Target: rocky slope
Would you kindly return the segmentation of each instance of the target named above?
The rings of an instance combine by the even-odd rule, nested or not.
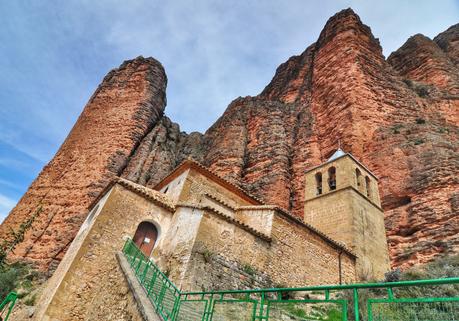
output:
[[[379,176],[391,256],[393,267],[403,267],[426,262],[441,254],[459,252],[459,179],[458,133],[459,113],[459,46],[459,25],[454,26],[432,40],[420,35],[412,37],[386,60],[378,41],[352,10],[347,9],[330,18],[318,39],[301,54],[293,57],[279,67],[272,81],[259,96],[239,98],[233,101],[221,117],[205,134],[180,132],[179,126],[163,116],[165,76],[159,64],[153,60],[140,58],[128,62],[109,74],[86,107],[82,115],[58,153],[33,184],[2,226],[0,234],[16,226],[41,203],[44,209],[14,254],[39,263],[41,267],[48,267],[59,260],[85,216],[88,204],[104,187],[111,176],[119,173],[124,177],[151,187],[187,156],[198,160],[266,201],[283,207],[301,217],[303,204],[303,171],[325,160],[337,146],[338,141]]]

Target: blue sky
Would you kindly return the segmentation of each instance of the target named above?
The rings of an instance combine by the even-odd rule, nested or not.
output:
[[[168,102],[166,113],[186,131],[205,131],[222,113],[230,101],[239,96],[257,95],[271,79],[277,66],[291,56],[300,53],[317,38],[327,19],[342,8],[352,7],[380,40],[386,56],[399,47],[411,34],[420,33],[432,37],[459,21],[459,3],[455,1],[353,1],[337,0],[307,1],[303,0],[263,1],[120,1],[40,1],[2,0],[0,4],[2,26],[0,36],[0,223],[19,199],[42,168],[54,155],[93,92],[109,70],[118,66],[125,60],[141,55],[156,57],[165,67],[169,81],[167,92]]]

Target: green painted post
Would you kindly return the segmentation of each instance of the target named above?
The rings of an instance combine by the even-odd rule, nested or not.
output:
[[[255,321],[257,319],[261,320],[264,319],[264,312],[265,296],[265,292],[262,292],[261,294],[259,313],[258,311],[258,317],[256,314],[256,310],[253,317],[253,319]]]
[[[142,275],[140,282],[142,285],[142,286],[146,287],[144,285],[144,281],[150,265],[149,263],[151,262],[149,262],[145,264],[145,268]]]
[[[178,296],[176,291],[174,291],[175,299],[172,313],[172,317],[171,320],[174,321],[175,321],[178,314],[179,308],[180,310],[180,305],[181,301],[180,296],[181,296],[179,292],[178,294]]]
[[[214,302],[214,297],[213,299],[214,294],[212,293],[211,292],[210,297],[208,303],[208,307],[204,313],[203,316],[202,321],[211,321],[213,316]]]
[[[2,302],[0,305],[0,313],[3,313],[3,309],[7,306],[8,306],[8,311],[4,319],[4,321],[7,321],[9,317],[12,312],[14,306],[17,299],[17,294],[14,292],[10,292]],[[0,321],[1,319],[1,314],[0,316]]]
[[[392,300],[394,299],[393,291],[392,287],[388,287],[387,289],[388,293],[388,297],[391,301]]]
[[[158,271],[156,268],[153,273],[152,278],[150,282],[147,294],[149,297],[151,293],[151,291],[153,288],[156,281],[157,275],[158,275]]]
[[[136,249],[134,252],[135,255],[132,255],[131,268],[133,268],[135,263],[136,258],[137,259],[138,252]]]
[[[356,288],[354,288],[353,291],[354,307],[355,321],[359,321],[360,317],[359,315],[359,311],[358,292]]]
[[[166,290],[166,286],[165,281],[164,283],[162,279],[161,282],[162,280],[162,285],[159,296],[157,297],[157,301],[158,307],[161,306],[161,312],[162,310],[162,301]]]
[[[372,303],[369,301],[367,305],[368,315],[368,321],[373,321]]]
[[[343,303],[343,309],[342,307],[343,313],[343,320],[346,321],[348,320],[347,302],[346,300],[346,303]]]
[[[138,277],[138,273],[141,266],[144,261],[143,253],[138,250],[138,253],[139,251],[141,255],[139,257],[139,262],[135,272],[135,273]]]

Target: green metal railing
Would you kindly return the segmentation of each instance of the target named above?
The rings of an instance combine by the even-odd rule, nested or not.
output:
[[[180,301],[181,292],[176,287],[158,267],[138,249],[131,239],[128,239],[125,244],[123,251],[131,267],[135,272],[138,279],[147,293],[147,295],[159,315],[165,320],[176,320],[176,317]]]
[[[166,321],[260,321],[264,320],[275,321],[337,320],[399,321],[459,321],[459,278],[362,284],[292,288],[189,292],[181,292],[155,264],[141,252],[129,238],[123,248],[123,252],[159,315]]]
[[[14,292],[10,292],[2,302],[0,305],[0,321],[7,321],[12,311],[14,306],[17,299],[17,294]]]

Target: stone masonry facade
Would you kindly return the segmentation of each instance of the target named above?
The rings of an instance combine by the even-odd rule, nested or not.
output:
[[[119,178],[113,181],[93,204],[90,212],[56,272],[50,280],[39,301],[35,320],[53,321],[88,320],[138,320],[135,303],[115,257],[128,237],[133,238],[142,222],[150,222],[157,227],[158,235],[150,256],[178,287],[183,290],[241,289],[271,287],[286,287],[325,284],[351,283],[356,281],[356,254],[344,245],[334,240],[317,229],[277,207],[264,204],[258,199],[195,162],[185,161],[153,189]]]

